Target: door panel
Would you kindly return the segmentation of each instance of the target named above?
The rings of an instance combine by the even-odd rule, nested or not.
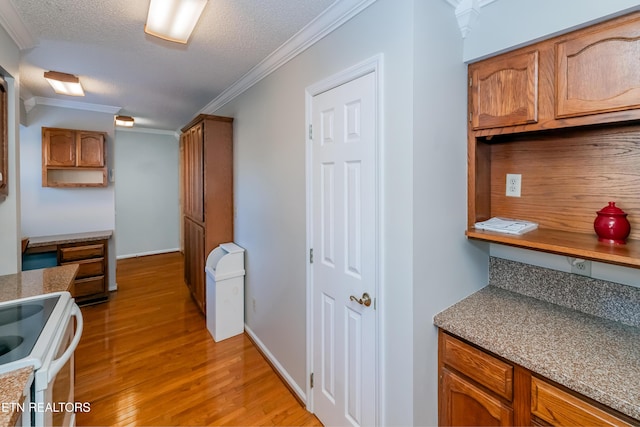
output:
[[[313,396],[314,412],[325,425],[376,425],[377,356],[375,304],[366,305],[359,302],[365,292],[374,300],[377,280],[376,253],[377,244],[376,211],[375,75],[369,74],[313,97],[312,116],[314,135],[312,153],[312,203],[314,251],[319,254],[318,261],[312,265],[314,326],[313,335],[313,372],[318,381]]]

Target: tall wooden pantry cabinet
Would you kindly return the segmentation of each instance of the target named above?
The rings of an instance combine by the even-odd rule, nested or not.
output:
[[[199,115],[182,129],[181,139],[183,192],[183,242],[185,263],[184,268],[184,280],[202,313],[206,313],[205,263],[208,253],[222,243],[233,241],[233,163],[232,118],[208,115]]]

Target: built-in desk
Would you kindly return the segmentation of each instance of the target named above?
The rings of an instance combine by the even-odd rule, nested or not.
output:
[[[24,266],[33,265],[29,257],[36,257],[38,263],[44,263],[44,266],[78,264],[79,267],[76,278],[70,291],[78,304],[101,302],[106,301],[109,295],[108,266],[108,240],[113,234],[111,230],[47,236],[29,237],[23,260]]]

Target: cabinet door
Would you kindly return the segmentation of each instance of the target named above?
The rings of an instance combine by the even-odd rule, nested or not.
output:
[[[185,239],[184,243],[185,263],[185,281],[196,303],[202,312],[205,313],[205,274],[204,270],[205,266],[204,228],[196,223],[185,217],[184,226]]]
[[[193,127],[186,132],[184,142],[185,140],[185,166],[184,164],[185,175],[184,213],[189,217],[200,222],[204,222],[204,195],[203,174],[204,170],[203,159],[203,125],[200,124]]]
[[[102,133],[79,131],[76,134],[77,158],[77,166],[82,167],[103,167],[105,164],[105,139]]]
[[[439,424],[443,426],[513,426],[513,410],[499,399],[486,392],[471,382],[466,380],[445,368],[442,370],[440,403],[441,407]]]
[[[558,118],[626,110],[640,108],[640,75],[638,59],[640,50],[640,15],[621,24],[608,25],[594,32],[580,33],[572,38],[566,39],[556,44],[556,69],[557,75],[556,114]]]
[[[66,129],[43,129],[43,150],[45,162],[45,166],[54,167],[72,167],[76,165],[76,150],[75,131]]]
[[[471,109],[471,120],[473,129],[493,128],[534,123],[538,122],[538,50],[512,55],[506,55],[469,65]]]

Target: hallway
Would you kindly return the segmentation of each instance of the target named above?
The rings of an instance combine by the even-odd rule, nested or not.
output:
[[[154,426],[177,425],[185,426],[230,425],[256,426],[260,425],[321,426],[320,422],[300,405],[245,334],[215,343],[206,329],[205,319],[196,308],[183,281],[183,263],[181,253],[172,253],[118,261],[117,274],[118,289],[107,303],[82,307],[85,325],[82,339],[76,352],[76,402],[89,402],[91,411],[77,414],[77,426]]]

